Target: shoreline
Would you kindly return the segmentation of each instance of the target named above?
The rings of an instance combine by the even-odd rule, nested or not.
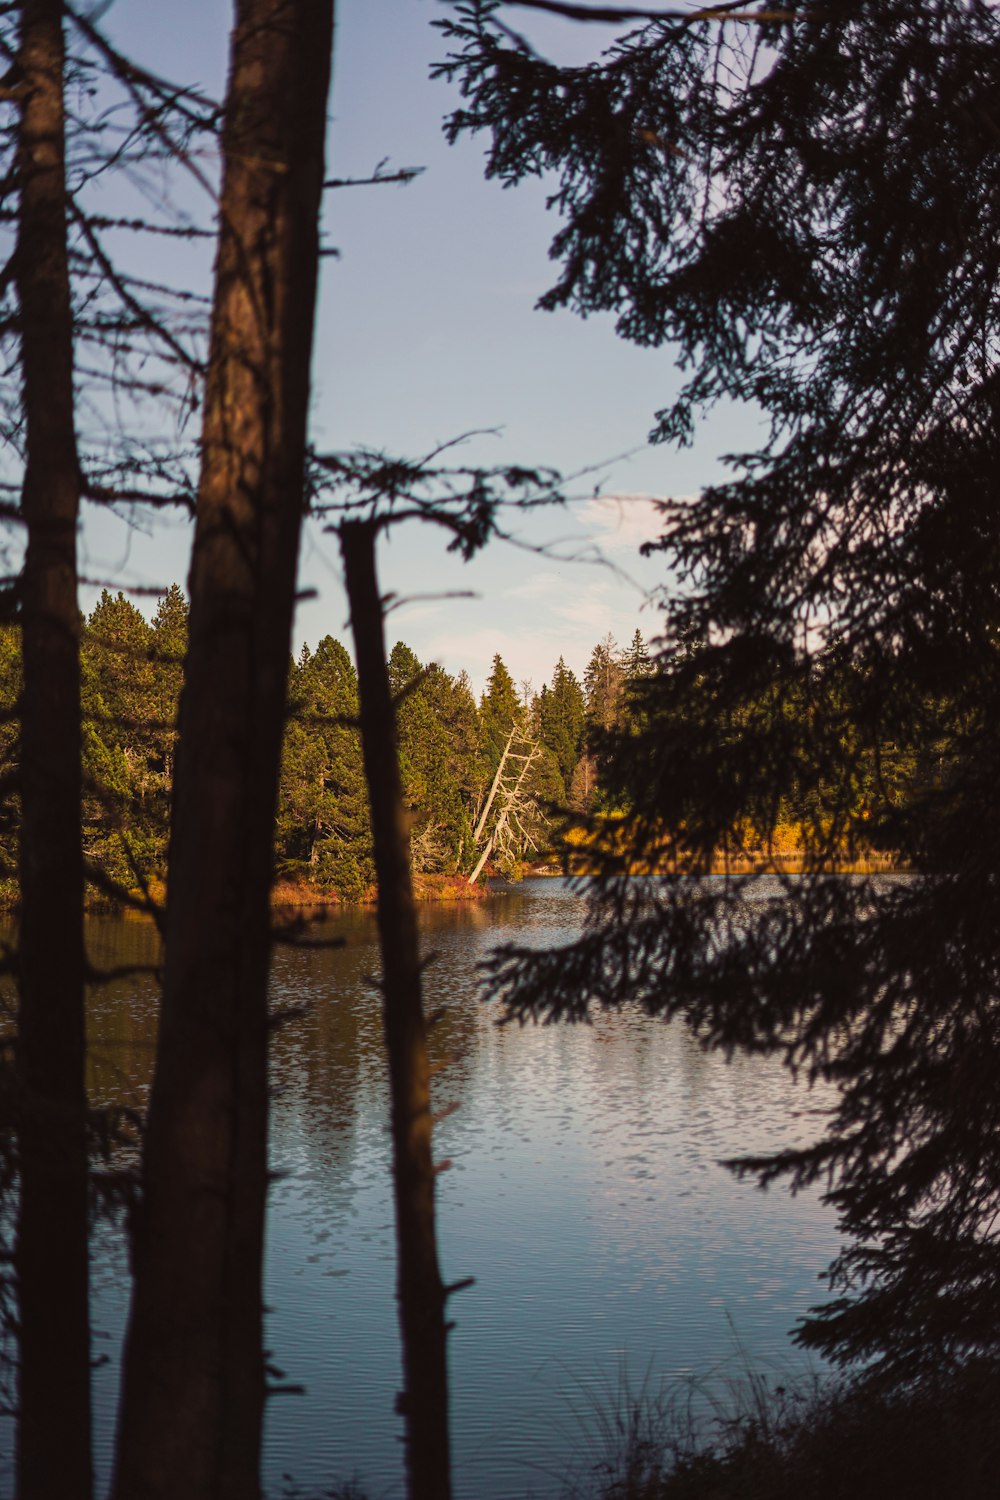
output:
[[[838,875],[859,874],[913,874],[912,867],[905,862],[891,857],[876,856],[839,863],[818,870],[801,855],[762,855],[758,857],[753,855],[713,860],[708,869],[696,872],[679,869],[676,864],[666,863],[654,868],[647,867],[616,872],[630,878],[645,878],[680,874],[694,880],[722,876],[817,873]],[[560,877],[573,878],[602,875],[600,864],[575,857],[567,862],[552,860],[534,865],[525,871],[525,876],[544,878]]]

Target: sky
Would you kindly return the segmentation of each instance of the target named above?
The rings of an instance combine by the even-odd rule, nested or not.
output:
[[[448,11],[442,0],[338,0],[327,175],[368,177],[379,162],[425,169],[409,187],[352,188],[327,194],[324,239],[340,256],[324,259],[315,349],[312,436],[320,450],[339,451],[359,445],[414,459],[467,432],[481,433],[456,452],[462,462],[546,464],[569,476],[567,508],[538,514],[518,527],[524,546],[494,543],[469,565],[448,554],[436,529],[410,525],[381,546],[381,587],[395,597],[388,633],[454,673],[465,668],[480,689],[499,651],[516,681],[542,686],[560,656],[580,675],[595,644],[610,633],[624,646],[637,628],[650,638],[659,630],[649,591],[668,583],[661,560],[640,558],[638,546],[658,533],[655,496],[690,494],[722,474],[716,455],[753,444],[752,417],[729,411],[709,419],[692,449],[678,452],[646,444],[654,416],[680,384],[672,350],[638,349],[616,338],[610,318],[537,312],[534,304],[555,277],[547,249],[559,223],[546,208],[544,183],[506,190],[483,179],[485,139],[446,145],[440,122],[458,100],[454,88],[427,75],[447,45],[430,23]],[[223,93],[231,10],[224,0],[115,0],[102,23],[123,51],[165,75]],[[83,571],[116,587],[185,581],[190,532],[180,520],[123,521],[90,513],[83,532]],[[294,645],[349,633],[335,540],[314,523],[303,540],[300,583],[315,596],[299,605]],[[550,56],[577,61],[611,42],[609,28],[558,23],[520,13],[517,24]]]

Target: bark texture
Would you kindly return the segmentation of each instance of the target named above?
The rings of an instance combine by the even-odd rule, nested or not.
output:
[[[382,610],[375,565],[376,526],[369,522],[345,522],[339,530],[357,664],[364,759],[369,792],[378,890],[378,920],[383,972],[383,1023],[389,1065],[397,1239],[397,1275],[405,1386],[400,1405],[406,1421],[407,1463],[410,1500],[449,1500],[450,1482],[445,1302],[447,1294],[441,1280],[436,1249],[430,1089],[416,912],[410,869],[408,820],[402,797],[394,710],[386,662]]]
[[[88,1286],[86,1098],[84,1076],[80,687],[76,547],[80,479],[74,426],[73,325],[67,252],[63,86],[64,49],[61,0],[26,0],[21,9],[20,203],[15,269],[20,306],[26,458],[22,505],[27,535],[20,594],[24,682],[21,715],[21,895],[18,1040],[20,1197],[16,1258],[20,1335],[17,1483],[20,1500],[47,1500],[59,1494],[88,1499],[91,1487]]]
[[[195,541],[190,578],[190,633],[180,714],[170,852],[163,1004],[144,1165],[143,1200],[135,1244],[135,1287],[127,1345],[114,1494],[121,1500],[256,1500],[265,1385],[261,1282],[267,1175],[267,998],[273,834],[304,484],[305,448],[334,0],[237,0],[224,128],[224,173]]]

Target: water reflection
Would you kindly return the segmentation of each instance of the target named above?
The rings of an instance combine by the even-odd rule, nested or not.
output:
[[[697,1371],[734,1360],[736,1337],[753,1361],[790,1360],[786,1329],[821,1293],[816,1277],[835,1249],[831,1218],[809,1194],[796,1200],[737,1184],[717,1164],[718,1158],[801,1140],[816,1128],[813,1098],[794,1088],[776,1065],[739,1058],[730,1065],[703,1053],[684,1032],[636,1015],[602,1016],[591,1027],[500,1028],[477,992],[476,963],[497,941],[563,942],[582,918],[582,901],[560,881],[534,881],[481,906],[426,908],[429,1005],[444,1010],[432,1037],[436,1107],[458,1106],[436,1132],[436,1154],[454,1162],[440,1180],[441,1248],[446,1280],[475,1275],[476,1285],[453,1302],[452,1377],[457,1493],[482,1500],[559,1494],[559,1477],[588,1444],[593,1414],[625,1357],[635,1377]],[[268,1243],[268,1337],[273,1359],[307,1393],[270,1402],[265,1477],[275,1493],[288,1472],[308,1491],[358,1470],[373,1496],[402,1496],[401,1428],[392,1408],[400,1377],[396,1323],[386,1086],[376,989],[377,939],[370,914],[350,913],[313,929],[312,937],[343,937],[342,948],[279,949],[274,962],[273,1006],[296,1011],[274,1034],[271,1210]],[[142,977],[109,985],[90,1002],[90,1086],[95,1102],[143,1104],[150,1080],[156,1025],[156,984]],[[99,1233],[94,1274],[99,1351],[115,1355],[127,1294],[125,1256],[113,1231]],[[89,924],[90,955],[99,964],[156,963],[156,934],[142,924],[104,919]],[[113,1359],[96,1372],[99,1458],[108,1472],[117,1369]]]

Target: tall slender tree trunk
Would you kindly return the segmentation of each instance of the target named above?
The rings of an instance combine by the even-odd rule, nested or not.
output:
[[[28,540],[20,590],[24,681],[21,717],[21,898],[18,1025],[20,1202],[16,1254],[20,1333],[17,1481],[20,1500],[48,1500],[55,1495],[91,1495],[88,1285],[86,1097],[84,1067],[80,686],[76,553],[79,489],[73,393],[73,326],[67,250],[63,88],[64,50],[61,0],[26,0],[21,9],[20,207],[15,269],[20,307],[26,449],[23,508]]]
[[[267,995],[273,838],[304,484],[305,447],[334,0],[237,0],[224,128],[225,161],[200,483],[190,585],[189,641],[180,713],[170,851],[163,1003],[144,1161],[143,1200],[135,1247],[135,1285],[126,1352],[115,1489],[118,1500],[256,1500],[265,1391],[261,1283],[267,1176]]]
[[[378,891],[378,921],[381,946],[384,1032],[389,1062],[398,1266],[397,1278],[405,1383],[401,1404],[406,1421],[409,1500],[449,1500],[450,1478],[445,1306],[447,1294],[440,1276],[436,1246],[430,1086],[417,925],[409,858],[409,834],[399,772],[395,715],[386,663],[382,609],[375,566],[376,525],[364,522],[344,522],[339,530],[357,664],[364,759],[370,801]]]

